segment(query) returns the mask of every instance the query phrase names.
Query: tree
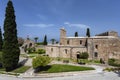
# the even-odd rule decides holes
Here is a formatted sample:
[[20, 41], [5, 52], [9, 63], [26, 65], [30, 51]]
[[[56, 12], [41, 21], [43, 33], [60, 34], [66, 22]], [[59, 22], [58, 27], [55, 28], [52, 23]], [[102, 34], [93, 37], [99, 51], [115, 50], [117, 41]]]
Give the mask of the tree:
[[50, 59], [48, 56], [38, 56], [35, 58], [33, 58], [32, 65], [34, 69], [38, 68], [39, 67], [43, 67], [47, 65], [49, 63], [50, 63], [51, 60]]
[[36, 43], [37, 43], [38, 37], [36, 37], [34, 38], [35, 42]]
[[47, 45], [47, 36], [45, 35], [43, 43], [43, 45]]
[[75, 32], [75, 37], [78, 37], [78, 32]]
[[90, 37], [90, 31], [88, 27], [87, 29], [86, 36], [89, 37]]
[[1, 29], [0, 27], [0, 51], [2, 51], [3, 42], [2, 38], [2, 34]]
[[56, 40], [54, 39], [49, 40], [53, 43], [51, 44], [54, 44]]
[[6, 71], [10, 71], [14, 69], [18, 66], [19, 57], [20, 53], [17, 37], [17, 31], [16, 27], [17, 27], [15, 19], [16, 17], [15, 16], [13, 4], [11, 0], [9, 0], [7, 4], [5, 17], [4, 24], [4, 37], [3, 50], [2, 59], [3, 65]]

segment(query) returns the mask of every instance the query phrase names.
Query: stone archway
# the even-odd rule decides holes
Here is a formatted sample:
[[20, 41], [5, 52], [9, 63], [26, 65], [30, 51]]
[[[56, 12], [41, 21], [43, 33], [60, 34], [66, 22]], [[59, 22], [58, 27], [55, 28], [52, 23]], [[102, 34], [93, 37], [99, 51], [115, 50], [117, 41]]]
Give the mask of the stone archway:
[[33, 47], [32, 46], [32, 43], [29, 43], [29, 48]]
[[80, 52], [78, 50], [76, 53], [76, 59], [80, 59]]

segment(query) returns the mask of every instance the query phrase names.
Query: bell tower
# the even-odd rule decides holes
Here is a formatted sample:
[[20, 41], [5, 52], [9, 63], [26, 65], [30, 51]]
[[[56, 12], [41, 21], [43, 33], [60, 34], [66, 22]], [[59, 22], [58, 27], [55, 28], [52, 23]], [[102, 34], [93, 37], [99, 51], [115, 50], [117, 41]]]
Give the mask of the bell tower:
[[60, 45], [65, 45], [66, 32], [67, 31], [63, 28], [61, 28], [60, 31]]

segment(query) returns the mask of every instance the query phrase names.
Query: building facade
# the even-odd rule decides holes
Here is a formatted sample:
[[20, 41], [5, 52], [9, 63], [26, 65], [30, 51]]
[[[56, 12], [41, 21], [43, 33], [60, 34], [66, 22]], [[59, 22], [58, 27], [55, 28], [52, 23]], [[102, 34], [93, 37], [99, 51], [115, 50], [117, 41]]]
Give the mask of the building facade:
[[60, 28], [60, 43], [58, 44], [50, 45], [46, 46], [46, 54], [50, 56], [51, 57], [57, 57], [68, 58], [77, 59], [77, 56], [82, 52], [88, 52], [89, 55], [89, 59], [99, 59], [101, 58], [106, 61], [109, 59], [107, 58], [113, 58], [120, 59], [120, 38], [118, 37], [118, 33], [114, 31], [110, 31], [95, 35], [96, 36], [90, 37], [67, 37], [66, 34], [66, 30], [62, 28], [61, 30]]

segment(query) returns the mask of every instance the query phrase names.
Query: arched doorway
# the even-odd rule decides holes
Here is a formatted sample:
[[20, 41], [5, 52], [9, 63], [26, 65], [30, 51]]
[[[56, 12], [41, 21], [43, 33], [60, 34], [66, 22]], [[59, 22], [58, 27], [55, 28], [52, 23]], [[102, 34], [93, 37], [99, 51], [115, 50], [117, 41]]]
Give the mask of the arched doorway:
[[78, 51], [77, 50], [76, 55], [77, 60], [80, 59], [80, 52]]

